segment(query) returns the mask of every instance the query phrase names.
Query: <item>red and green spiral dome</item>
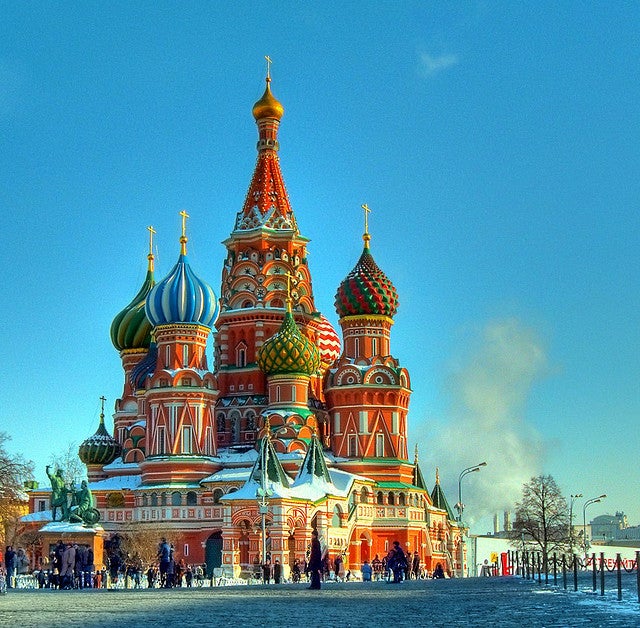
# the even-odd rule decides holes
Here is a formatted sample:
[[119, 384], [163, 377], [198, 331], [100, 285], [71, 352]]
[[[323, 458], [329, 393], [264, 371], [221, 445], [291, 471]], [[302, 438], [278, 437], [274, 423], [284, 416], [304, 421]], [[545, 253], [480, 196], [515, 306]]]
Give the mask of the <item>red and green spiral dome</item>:
[[336, 311], [340, 317], [364, 315], [379, 315], [392, 317], [396, 314], [399, 302], [397, 292], [393, 284], [375, 262], [366, 243], [364, 250], [357, 264], [340, 285], [337, 291], [335, 301]]

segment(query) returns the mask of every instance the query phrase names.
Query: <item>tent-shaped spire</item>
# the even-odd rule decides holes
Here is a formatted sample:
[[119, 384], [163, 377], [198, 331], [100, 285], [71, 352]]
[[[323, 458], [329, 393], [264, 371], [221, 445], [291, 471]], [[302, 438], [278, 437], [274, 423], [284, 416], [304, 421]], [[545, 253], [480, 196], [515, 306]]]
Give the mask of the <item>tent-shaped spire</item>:
[[326, 463], [322, 449], [321, 443], [314, 432], [305, 457], [294, 482], [294, 486], [319, 480], [329, 484], [333, 484]]
[[269, 483], [284, 486], [282, 487], [289, 488], [289, 480], [277, 456], [272, 443], [269, 437], [267, 428], [265, 435], [260, 442], [260, 449], [259, 456], [255, 463], [249, 479], [259, 484], [262, 488], [267, 488], [266, 484]]
[[436, 467], [436, 483], [432, 492], [431, 497], [434, 507], [446, 511], [448, 519], [455, 522], [455, 517], [450, 507], [442, 489], [440, 483], [439, 475], [439, 471]]

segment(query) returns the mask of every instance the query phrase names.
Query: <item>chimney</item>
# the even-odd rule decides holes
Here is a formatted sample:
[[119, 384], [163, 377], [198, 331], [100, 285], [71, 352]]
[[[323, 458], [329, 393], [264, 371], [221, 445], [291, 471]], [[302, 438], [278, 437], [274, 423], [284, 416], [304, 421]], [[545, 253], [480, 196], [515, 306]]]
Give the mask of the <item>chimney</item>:
[[494, 516], [493, 524], [494, 530], [494, 535], [497, 535], [499, 532], [499, 517], [498, 513], [495, 513]]
[[510, 512], [505, 510], [504, 513], [504, 530], [507, 532], [511, 530], [512, 529], [511, 522], [511, 514]]

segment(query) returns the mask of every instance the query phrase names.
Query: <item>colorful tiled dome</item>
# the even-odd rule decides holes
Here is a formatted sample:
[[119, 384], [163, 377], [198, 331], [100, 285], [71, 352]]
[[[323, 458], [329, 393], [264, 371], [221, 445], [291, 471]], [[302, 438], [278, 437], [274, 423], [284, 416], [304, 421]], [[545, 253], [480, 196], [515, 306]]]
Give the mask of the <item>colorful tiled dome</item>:
[[152, 263], [150, 259], [150, 264], [143, 284], [134, 298], [113, 320], [110, 331], [112, 343], [118, 351], [137, 349], [145, 349], [149, 347], [150, 343], [151, 324], [145, 313], [145, 300], [155, 283]]
[[324, 315], [320, 314], [320, 324], [318, 332], [318, 345], [320, 353], [321, 362], [326, 365], [332, 364], [340, 356], [341, 348], [340, 338], [336, 331], [328, 319]]
[[398, 297], [396, 289], [388, 278], [375, 262], [370, 252], [367, 241], [365, 241], [365, 247], [357, 264], [340, 285], [336, 294], [335, 305], [337, 313], [341, 317], [359, 315], [380, 315], [392, 317], [396, 314], [398, 306]]
[[78, 454], [81, 461], [87, 465], [107, 465], [114, 461], [121, 453], [121, 445], [107, 432], [104, 422], [104, 413], [102, 412], [100, 416], [100, 421], [99, 426], [94, 435], [83, 441], [79, 447]]
[[145, 311], [148, 318], [154, 326], [176, 323], [191, 323], [211, 327], [217, 315], [217, 299], [213, 290], [208, 284], [198, 278], [190, 267], [185, 253], [181, 253], [176, 264], [167, 277], [153, 287], [146, 300]]
[[320, 368], [320, 352], [317, 346], [300, 332], [291, 312], [286, 312], [284, 320], [279, 331], [261, 346], [258, 356], [258, 364], [262, 371], [268, 375], [283, 374], [292, 374], [297, 373], [311, 376]]

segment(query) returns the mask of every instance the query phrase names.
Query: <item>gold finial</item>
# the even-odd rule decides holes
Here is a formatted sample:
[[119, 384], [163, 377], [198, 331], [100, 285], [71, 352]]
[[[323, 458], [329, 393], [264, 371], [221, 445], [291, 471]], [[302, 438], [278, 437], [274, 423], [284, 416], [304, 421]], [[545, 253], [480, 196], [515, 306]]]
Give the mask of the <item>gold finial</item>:
[[272, 63], [272, 61], [269, 55], [265, 55], [265, 59], [267, 62], [267, 74], [266, 78], [267, 82], [271, 82], [270, 71], [270, 67]]
[[369, 234], [368, 227], [368, 215], [371, 211], [371, 210], [366, 203], [361, 205], [361, 207], [364, 211], [364, 216], [365, 228], [363, 236], [363, 239], [367, 248], [371, 238]]
[[264, 426], [265, 432], [265, 438], [269, 439], [270, 437], [270, 432], [271, 428], [270, 423], [270, 419], [268, 415], [265, 418], [265, 422]]
[[104, 406], [106, 399], [104, 396], [102, 396], [99, 398], [101, 402], [101, 406], [100, 423], [103, 424], [104, 424]]
[[286, 273], [287, 281], [287, 299], [286, 297], [287, 312], [290, 313], [292, 312], [292, 304], [293, 300], [291, 294], [291, 281], [297, 278], [290, 273]]
[[149, 234], [149, 252], [147, 257], [148, 259], [148, 270], [153, 272], [154, 268], [153, 242], [153, 236], [156, 232], [152, 225], [147, 227]]
[[179, 213], [182, 218], [182, 234], [180, 239], [181, 247], [181, 254], [186, 256], [186, 245], [187, 241], [186, 232], [186, 220], [189, 216], [184, 209]]
[[436, 484], [440, 484], [439, 467], [436, 467]]

